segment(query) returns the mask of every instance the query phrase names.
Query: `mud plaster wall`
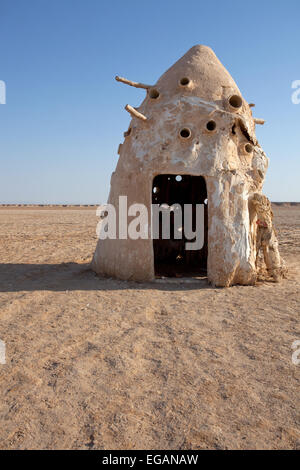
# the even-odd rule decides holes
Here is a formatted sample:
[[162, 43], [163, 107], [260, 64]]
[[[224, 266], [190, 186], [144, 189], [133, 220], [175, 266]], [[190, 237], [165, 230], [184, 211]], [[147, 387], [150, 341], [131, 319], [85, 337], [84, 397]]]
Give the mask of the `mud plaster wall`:
[[[255, 257], [255, 221], [249, 213], [248, 200], [252, 193], [261, 191], [268, 163], [268, 159], [258, 144], [255, 135], [255, 126], [250, 106], [243, 100], [241, 108], [233, 110], [227, 101], [231, 95], [242, 96], [231, 77], [218, 60], [212, 50], [204, 46], [195, 46], [160, 78], [158, 82], [149, 90], [145, 99], [138, 109], [148, 120], [143, 121], [133, 116], [129, 132], [120, 148], [120, 158], [111, 179], [111, 188], [108, 202], [114, 205], [118, 211], [118, 195], [128, 195], [128, 206], [134, 203], [145, 204], [149, 212], [152, 199], [152, 184], [154, 176], [165, 173], [199, 175], [206, 179], [208, 195], [208, 280], [216, 285], [227, 286], [235, 283], [251, 284], [256, 280]], [[146, 240], [99, 240], [92, 264], [94, 270], [99, 273], [123, 279], [150, 280], [154, 278], [154, 265], [152, 239]], [[185, 128], [189, 129], [190, 137], [185, 139], [180, 136], [180, 131]], [[216, 125], [215, 130], [209, 131], [206, 124], [213, 120]], [[180, 84], [181, 77], [188, 77], [189, 81], [187, 87]], [[159, 93], [158, 98], [150, 98], [153, 89]], [[245, 144], [251, 144], [251, 153], [245, 150]]]

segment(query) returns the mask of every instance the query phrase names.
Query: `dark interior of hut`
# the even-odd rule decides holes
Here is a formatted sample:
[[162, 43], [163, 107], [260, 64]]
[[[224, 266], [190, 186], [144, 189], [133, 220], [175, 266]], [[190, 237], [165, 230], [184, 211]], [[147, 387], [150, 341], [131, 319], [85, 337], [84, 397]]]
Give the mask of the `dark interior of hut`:
[[[208, 210], [207, 191], [205, 179], [201, 176], [187, 175], [161, 174], [153, 178], [152, 195], [152, 203], [167, 211], [169, 206], [170, 228], [170, 237], [166, 240], [163, 228], [163, 216], [161, 210], [159, 213], [159, 219], [156, 217], [157, 231], [157, 238], [153, 240], [155, 277], [183, 277], [206, 276], [207, 272], [208, 234]], [[193, 242], [193, 239], [187, 239], [184, 227], [184, 215], [187, 208], [186, 204], [190, 204], [192, 209], [192, 230], [196, 231], [196, 204], [202, 204], [204, 208], [204, 227], [202, 221], [202, 231], [204, 229], [204, 243], [202, 249], [192, 250], [186, 250], [186, 242]], [[177, 209], [180, 204], [182, 217], [180, 226], [178, 226], [178, 219], [175, 214]], [[179, 238], [178, 231], [181, 232], [181, 238]], [[154, 218], [151, 224], [155, 224]]]

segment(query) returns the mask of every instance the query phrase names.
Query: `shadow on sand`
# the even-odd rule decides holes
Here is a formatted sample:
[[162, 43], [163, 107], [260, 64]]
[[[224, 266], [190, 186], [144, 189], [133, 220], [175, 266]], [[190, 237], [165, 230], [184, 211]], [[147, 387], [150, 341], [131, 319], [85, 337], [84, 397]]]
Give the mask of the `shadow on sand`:
[[67, 263], [60, 264], [0, 264], [0, 292], [41, 291], [76, 291], [99, 290], [108, 291], [133, 289], [134, 290], [153, 290], [172, 291], [181, 290], [214, 289], [208, 283], [206, 278], [170, 278], [158, 279], [148, 282], [123, 281], [110, 278], [104, 278], [97, 275], [91, 270], [89, 264]]

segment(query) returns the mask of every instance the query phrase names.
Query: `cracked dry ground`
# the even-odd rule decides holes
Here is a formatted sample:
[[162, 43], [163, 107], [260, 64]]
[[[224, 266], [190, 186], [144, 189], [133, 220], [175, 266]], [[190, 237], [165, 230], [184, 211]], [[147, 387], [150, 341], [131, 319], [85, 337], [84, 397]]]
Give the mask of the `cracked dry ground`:
[[300, 308], [299, 262], [300, 258], [300, 207], [275, 207], [281, 250], [289, 267], [289, 278], [281, 283], [261, 282], [255, 287], [212, 288], [203, 280], [186, 280], [179, 279], [141, 284], [98, 278], [87, 268], [96, 244], [95, 228], [97, 221], [94, 209], [0, 208], [0, 337], [6, 344], [7, 365], [0, 365], [0, 448], [5, 449], [201, 449], [212, 448], [265, 449], [300, 448], [299, 413], [300, 367], [291, 363], [292, 343], [300, 338], [299, 312]]

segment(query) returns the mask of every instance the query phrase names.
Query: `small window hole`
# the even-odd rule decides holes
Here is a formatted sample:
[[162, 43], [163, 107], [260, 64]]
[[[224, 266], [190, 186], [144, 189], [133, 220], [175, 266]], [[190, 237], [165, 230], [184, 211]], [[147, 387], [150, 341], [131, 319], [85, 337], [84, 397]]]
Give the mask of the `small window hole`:
[[180, 132], [180, 136], [185, 139], [189, 138], [191, 136], [191, 132], [190, 129], [186, 128], [183, 128]]
[[246, 146], [244, 147], [246, 152], [250, 154], [250, 152], [251, 154], [253, 150], [253, 146], [252, 145], [248, 143], [249, 144], [244, 145]]
[[153, 99], [157, 99], [160, 95], [160, 94], [157, 89], [151, 89], [149, 93], [150, 98]]
[[190, 79], [186, 77], [183, 77], [180, 81], [180, 85], [182, 86], [186, 86], [190, 83]]
[[229, 99], [229, 103], [231, 107], [237, 109], [241, 108], [243, 103], [242, 98], [238, 95], [232, 95]]
[[215, 121], [212, 120], [208, 122], [206, 126], [207, 130], [211, 132], [215, 130], [216, 130], [217, 125]]

